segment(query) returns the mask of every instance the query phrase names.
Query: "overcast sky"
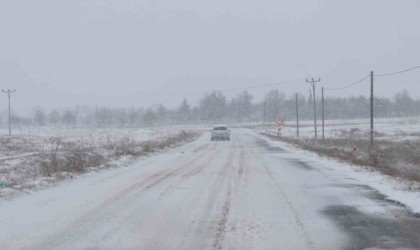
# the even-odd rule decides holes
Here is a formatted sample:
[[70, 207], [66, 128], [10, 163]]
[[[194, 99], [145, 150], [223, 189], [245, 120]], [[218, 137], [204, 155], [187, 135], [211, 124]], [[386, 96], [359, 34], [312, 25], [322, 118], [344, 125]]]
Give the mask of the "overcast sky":
[[[379, 74], [400, 70], [420, 65], [420, 1], [416, 0], [243, 0], [76, 0], [61, 1], [53, 0], [0, 0], [0, 88], [17, 89], [12, 101], [16, 110], [25, 111], [37, 104], [46, 108], [72, 106], [78, 104], [118, 106], [143, 106], [161, 103], [171, 107], [178, 105], [184, 96], [195, 102], [200, 95], [195, 93], [223, 89], [237, 89], [224, 92], [230, 96], [247, 87], [255, 96], [258, 102], [269, 89], [276, 88], [290, 95], [298, 91], [307, 95], [310, 86], [302, 80], [308, 77], [322, 77], [320, 85], [329, 88], [339, 87], [363, 78], [372, 70]], [[376, 79], [376, 95], [392, 96], [395, 92], [407, 88], [414, 97], [420, 97], [420, 70], [393, 77]], [[367, 82], [341, 92], [327, 92], [328, 95], [350, 96], [368, 93], [369, 86]], [[0, 96], [0, 110], [6, 106], [6, 95]]]

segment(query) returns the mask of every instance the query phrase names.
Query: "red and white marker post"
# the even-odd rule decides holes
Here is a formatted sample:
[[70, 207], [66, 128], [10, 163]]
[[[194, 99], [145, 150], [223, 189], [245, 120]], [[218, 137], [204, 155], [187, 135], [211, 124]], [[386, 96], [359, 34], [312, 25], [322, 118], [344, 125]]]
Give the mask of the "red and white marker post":
[[284, 121], [283, 119], [279, 119], [276, 121], [276, 125], [278, 128], [277, 132], [277, 136], [280, 137], [282, 128], [284, 125]]

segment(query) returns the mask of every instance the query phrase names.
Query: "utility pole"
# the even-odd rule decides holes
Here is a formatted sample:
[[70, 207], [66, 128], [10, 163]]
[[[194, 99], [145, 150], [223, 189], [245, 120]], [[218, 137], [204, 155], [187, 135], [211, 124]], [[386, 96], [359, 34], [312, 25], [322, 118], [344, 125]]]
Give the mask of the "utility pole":
[[8, 111], [9, 109], [8, 118], [9, 132], [9, 136], [11, 136], [11, 99], [10, 101], [11, 97], [11, 94], [16, 92], [15, 88], [14, 90], [7, 89], [9, 90], [3, 90], [2, 88], [2, 92], [6, 94], [8, 97]]
[[315, 138], [317, 138], [317, 130], [316, 113], [316, 97], [315, 93], [316, 83], [320, 82], [321, 80], [321, 78], [318, 78], [318, 80], [316, 80], [313, 78], [310, 79], [312, 80], [306, 79], [306, 82], [310, 83], [313, 89], [313, 95], [314, 111], [314, 124], [315, 134]]
[[78, 113], [78, 106], [77, 104], [76, 109], [74, 123], [74, 128], [76, 128], [77, 119]]
[[297, 137], [299, 137], [299, 112], [298, 97], [298, 93], [296, 93], [296, 114], [297, 130]]
[[370, 109], [370, 148], [373, 162], [375, 162], [375, 158], [373, 149], [374, 145], [374, 73], [375, 72], [371, 71], [371, 84]]
[[322, 139], [324, 142], [325, 138], [325, 131], [324, 126], [325, 128], [325, 114], [324, 109], [325, 111], [324, 104], [324, 87], [322, 87]]

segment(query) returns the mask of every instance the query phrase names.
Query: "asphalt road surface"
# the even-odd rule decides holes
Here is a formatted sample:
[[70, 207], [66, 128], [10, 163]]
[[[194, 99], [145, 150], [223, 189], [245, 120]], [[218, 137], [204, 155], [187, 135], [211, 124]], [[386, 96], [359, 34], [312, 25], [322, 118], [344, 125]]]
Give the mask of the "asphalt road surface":
[[63, 182], [53, 187], [9, 200], [0, 201], [0, 249], [315, 249], [420, 249], [420, 220], [401, 205], [388, 201], [376, 191], [339, 171], [320, 165], [316, 160], [300, 159], [289, 146], [274, 146], [265, 139], [250, 130], [233, 130], [231, 142], [211, 142], [208, 134], [191, 143], [139, 160], [131, 165], [87, 174], [77, 179]]

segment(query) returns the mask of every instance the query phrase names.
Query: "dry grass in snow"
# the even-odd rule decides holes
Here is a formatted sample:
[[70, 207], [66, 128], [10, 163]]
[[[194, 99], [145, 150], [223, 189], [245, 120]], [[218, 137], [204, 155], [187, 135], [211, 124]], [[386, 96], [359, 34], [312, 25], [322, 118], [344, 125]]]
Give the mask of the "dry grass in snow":
[[146, 131], [144, 136], [139, 130], [134, 133], [128, 133], [123, 136], [119, 133], [101, 133], [93, 136], [85, 135], [72, 136], [68, 134], [61, 136], [51, 134], [19, 135], [11, 137], [5, 136], [0, 136], [0, 196], [6, 196], [23, 190], [27, 191], [54, 183], [62, 179], [72, 178], [81, 173], [122, 164], [125, 161], [186, 142], [190, 141], [200, 134], [196, 131], [168, 130], [166, 131]]

